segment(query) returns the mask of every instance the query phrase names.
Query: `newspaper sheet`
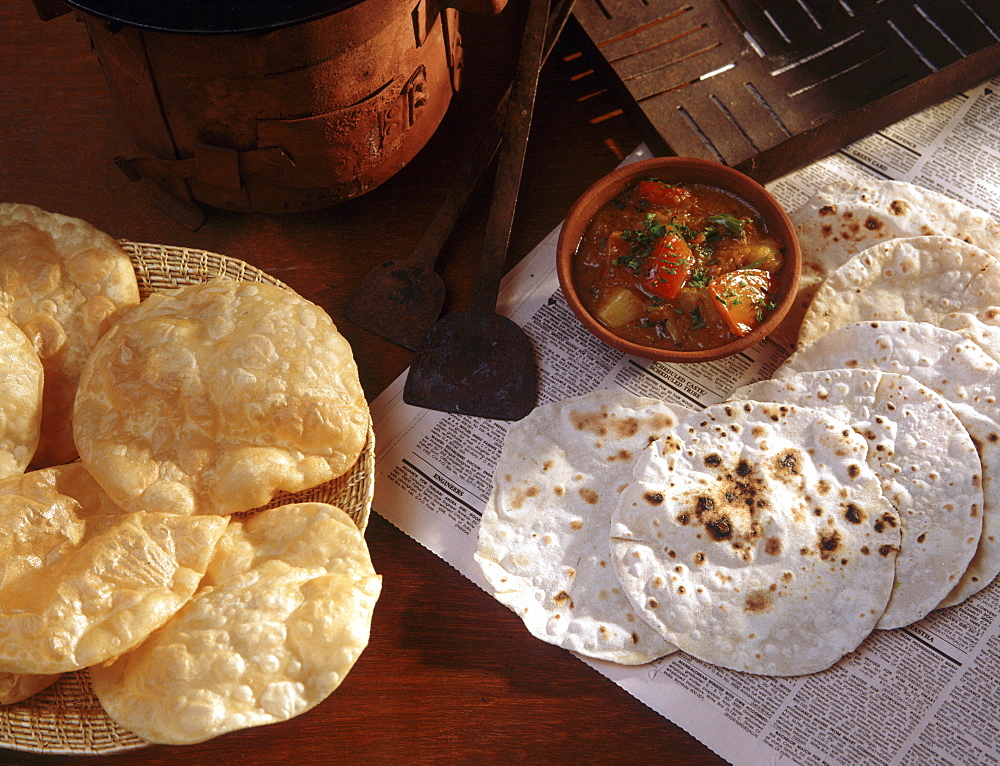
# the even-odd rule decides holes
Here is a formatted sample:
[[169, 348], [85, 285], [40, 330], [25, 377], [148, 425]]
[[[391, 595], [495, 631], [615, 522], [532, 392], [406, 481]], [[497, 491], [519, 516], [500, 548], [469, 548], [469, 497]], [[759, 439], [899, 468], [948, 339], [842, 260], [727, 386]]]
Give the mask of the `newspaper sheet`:
[[[584, 660], [664, 716], [677, 723], [733, 764], [1000, 764], [1000, 586], [994, 585], [960, 606], [937, 613], [907, 628], [875, 632], [861, 647], [826, 672], [795, 678], [770, 678], [729, 671], [703, 663], [681, 653], [638, 668]], [[372, 404], [379, 449], [374, 510], [490, 592], [473, 558], [480, 515], [490, 491], [492, 473], [508, 423], [410, 408], [401, 400], [405, 373]], [[726, 361], [684, 366], [653, 363], [625, 356], [601, 344], [580, 327], [561, 296], [554, 268], [556, 229], [505, 278], [499, 310], [525, 328], [535, 348], [540, 371], [539, 404], [608, 386], [697, 408], [722, 400], [737, 385], [770, 376], [788, 352], [770, 340]], [[1000, 83], [1000, 76], [860, 141], [827, 158], [769, 185], [788, 210], [804, 202], [816, 188], [837, 179], [868, 176], [912, 181], [1000, 216]], [[649, 156], [642, 146], [629, 159]]]

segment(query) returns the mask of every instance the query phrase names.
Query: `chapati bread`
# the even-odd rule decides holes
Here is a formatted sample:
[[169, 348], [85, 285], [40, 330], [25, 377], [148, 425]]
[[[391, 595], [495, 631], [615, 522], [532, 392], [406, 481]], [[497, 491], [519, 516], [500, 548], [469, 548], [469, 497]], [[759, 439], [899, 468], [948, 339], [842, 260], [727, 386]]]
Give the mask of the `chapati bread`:
[[984, 212], [970, 207], [937, 192], [905, 182], [869, 179], [860, 181], [844, 180], [819, 189], [808, 201], [789, 215], [801, 244], [803, 257], [798, 299], [779, 329], [776, 339], [790, 343], [796, 341], [800, 320], [822, 280], [854, 255], [871, 246], [897, 238], [938, 235], [957, 238], [995, 254], [1000, 253], [1000, 223]]
[[901, 322], [863, 322], [850, 324], [819, 338], [809, 346], [798, 350], [776, 370], [776, 377], [817, 369], [838, 368], [867, 368], [908, 375], [944, 398], [973, 438], [980, 456], [984, 492], [983, 530], [976, 554], [958, 585], [939, 606], [945, 607], [959, 603], [988, 585], [1000, 572], [1000, 415], [998, 387], [1000, 365], [975, 344], [956, 333], [925, 323]]
[[1000, 262], [985, 251], [956, 239], [944, 237], [917, 237], [892, 240], [865, 250], [831, 273], [819, 288], [802, 321], [798, 342], [798, 347], [804, 347], [826, 333], [855, 321], [913, 321], [926, 322], [958, 332], [981, 346], [991, 356], [1000, 362], [1000, 308], [996, 305], [1000, 292]]
[[0, 673], [52, 674], [75, 670], [106, 661], [134, 647], [170, 618], [194, 593], [228, 520], [214, 516], [193, 518], [151, 513], [123, 514], [117, 510], [79, 462], [11, 477], [0, 481], [0, 646]]
[[35, 468], [68, 463], [77, 456], [72, 433], [72, 414], [77, 384], [83, 365], [98, 339], [128, 310], [140, 303], [136, 277], [129, 257], [113, 238], [83, 221], [27, 205], [0, 202], [0, 307], [29, 337], [45, 369], [41, 436], [32, 464]]
[[543, 640], [590, 657], [626, 664], [642, 664], [676, 650], [640, 619], [622, 592], [610, 561], [609, 543], [610, 519], [621, 490], [632, 481], [633, 463], [652, 440], [670, 435], [687, 410], [615, 390], [600, 390], [593, 393], [541, 406], [509, 429], [495, 473], [494, 488], [482, 518], [476, 560], [494, 590], [495, 597], [521, 617], [530, 633]]
[[849, 425], [820, 412], [791, 405], [735, 401], [709, 407], [681, 424], [679, 445], [660, 440], [638, 460], [635, 482], [624, 491], [612, 521], [612, 557], [619, 578], [631, 602], [664, 638], [698, 659], [732, 669], [767, 675], [797, 675], [824, 670], [856, 647], [871, 632], [887, 603], [892, 589], [895, 559], [900, 539], [898, 520], [866, 462], [867, 444]]
[[26, 335], [6, 315], [0, 314], [0, 359], [4, 360], [0, 368], [0, 478], [23, 472], [29, 464], [36, 450], [39, 440], [42, 412], [43, 368], [38, 356]]
[[373, 568], [364, 539], [351, 518], [335, 507], [320, 503], [301, 503], [263, 511], [244, 521], [234, 519], [221, 540], [204, 580], [191, 602], [138, 648], [107, 665], [91, 669], [92, 687], [109, 717], [149, 742], [173, 744], [196, 743], [232, 730], [287, 720], [317, 705], [339, 685], [368, 643], [372, 615], [382, 584]]
[[920, 620], [939, 605], [958, 584], [977, 548], [982, 530], [981, 462], [971, 437], [943, 398], [908, 376], [865, 369], [810, 371], [752, 384], [733, 391], [732, 398], [795, 404], [823, 411], [847, 423], [868, 440], [867, 463], [880, 479], [882, 492], [894, 508], [901, 522], [901, 537], [892, 595], [875, 628], [887, 629], [901, 627]]
[[111, 330], [95, 348], [82, 375], [76, 405], [74, 430], [82, 460], [111, 497], [126, 510], [157, 510], [181, 513], [232, 513], [264, 505], [280, 490], [295, 492], [326, 482], [346, 472], [356, 460], [367, 438], [369, 413], [350, 346], [321, 308], [288, 291], [271, 285], [220, 279], [152, 295]]

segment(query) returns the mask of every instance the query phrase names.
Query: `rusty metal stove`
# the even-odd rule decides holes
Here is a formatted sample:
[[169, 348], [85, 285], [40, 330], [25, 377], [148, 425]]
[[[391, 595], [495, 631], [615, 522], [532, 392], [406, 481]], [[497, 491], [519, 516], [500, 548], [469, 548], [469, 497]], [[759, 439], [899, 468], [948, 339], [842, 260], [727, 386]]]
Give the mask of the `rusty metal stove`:
[[[115, 102], [134, 139], [138, 153], [115, 161], [133, 180], [151, 179], [180, 203], [199, 202], [226, 210], [277, 213], [320, 209], [363, 194], [390, 178], [412, 159], [434, 134], [459, 86], [463, 58], [458, 16], [461, 11], [494, 14], [501, 10], [506, 0], [300, 0], [266, 3], [203, 2], [199, 0], [65, 0], [84, 22]], [[70, 10], [56, 0], [35, 0], [42, 19]]]

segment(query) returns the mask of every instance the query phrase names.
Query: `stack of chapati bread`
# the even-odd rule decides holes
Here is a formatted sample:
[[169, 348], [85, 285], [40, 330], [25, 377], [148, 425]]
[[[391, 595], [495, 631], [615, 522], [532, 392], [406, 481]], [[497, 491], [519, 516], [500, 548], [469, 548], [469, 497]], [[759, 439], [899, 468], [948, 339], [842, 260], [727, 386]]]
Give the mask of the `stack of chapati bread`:
[[1000, 365], [1000, 224], [989, 216], [929, 190], [900, 182], [840, 183], [824, 188], [792, 215], [804, 257], [800, 301], [779, 332], [796, 349], [771, 379], [736, 389], [728, 400], [698, 412], [609, 389], [540, 407], [509, 430], [480, 529], [477, 561], [499, 600], [520, 615], [533, 635], [589, 657], [627, 664], [642, 664], [679, 649], [706, 662], [749, 673], [786, 676], [822, 671], [856, 648], [872, 632], [910, 625], [935, 610], [958, 605], [992, 583], [1000, 570]]
[[140, 297], [132, 261], [117, 242], [85, 222], [25, 205], [1, 203], [0, 216], [0, 345], [3, 349], [0, 431], [0, 705], [21, 701], [70, 671], [89, 668], [93, 690], [111, 719], [150, 742], [181, 744], [201, 741], [231, 730], [285, 720], [318, 704], [336, 688], [368, 643], [372, 612], [381, 588], [362, 533], [346, 512], [325, 502], [295, 502], [254, 512], [282, 491], [293, 493], [328, 482], [350, 470], [366, 443], [370, 419], [351, 349], [324, 310], [284, 288], [266, 284], [219, 279]]

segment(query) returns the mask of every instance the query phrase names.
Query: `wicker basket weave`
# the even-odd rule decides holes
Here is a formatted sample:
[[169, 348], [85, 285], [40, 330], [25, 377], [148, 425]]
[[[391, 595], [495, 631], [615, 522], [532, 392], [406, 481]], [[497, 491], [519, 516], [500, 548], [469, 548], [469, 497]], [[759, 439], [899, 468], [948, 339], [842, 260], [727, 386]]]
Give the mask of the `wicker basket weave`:
[[[144, 747], [148, 744], [133, 733], [117, 725], [106, 716], [91, 688], [88, 671], [83, 670], [63, 675], [56, 683], [22, 702], [0, 707], [0, 748], [54, 754], [98, 755]], [[241, 260], [205, 251], [124, 241], [122, 245], [134, 263], [141, 299], [153, 292], [203, 282], [216, 277], [226, 277], [234, 280], [264, 282], [288, 289], [287, 285]], [[363, 532], [366, 528], [374, 490], [374, 434], [370, 422], [367, 442], [357, 462], [346, 474], [330, 482], [299, 493], [280, 493], [266, 508], [291, 502], [310, 501], [328, 502], [344, 510]]]

